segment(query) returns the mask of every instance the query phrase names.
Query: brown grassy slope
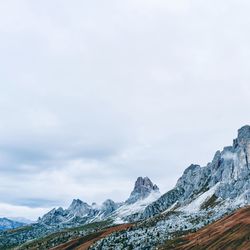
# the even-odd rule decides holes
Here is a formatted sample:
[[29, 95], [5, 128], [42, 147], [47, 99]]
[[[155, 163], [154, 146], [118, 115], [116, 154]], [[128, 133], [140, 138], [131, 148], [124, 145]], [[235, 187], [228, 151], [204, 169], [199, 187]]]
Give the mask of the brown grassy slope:
[[161, 249], [187, 250], [204, 250], [202, 249], [211, 250], [250, 250], [250, 206], [243, 208], [238, 210], [232, 214], [221, 219], [201, 229], [196, 232], [174, 240], [166, 242], [166, 243]]
[[119, 225], [111, 227], [108, 228], [98, 232], [91, 234], [87, 236], [77, 238], [68, 242], [51, 249], [52, 250], [87, 250], [92, 244], [101, 239], [104, 238], [114, 232], [118, 232], [120, 231], [129, 229], [133, 224], [122, 224], [124, 225]]

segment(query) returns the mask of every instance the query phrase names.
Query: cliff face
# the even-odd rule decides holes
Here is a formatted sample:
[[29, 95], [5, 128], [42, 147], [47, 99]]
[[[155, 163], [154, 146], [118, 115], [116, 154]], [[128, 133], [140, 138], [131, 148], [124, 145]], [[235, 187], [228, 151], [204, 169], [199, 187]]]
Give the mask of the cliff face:
[[156, 184], [153, 184], [151, 180], [147, 177], [143, 178], [144, 177], [138, 177], [138, 179], [136, 180], [134, 188], [126, 202], [126, 203], [130, 204], [134, 203], [139, 200], [147, 198], [149, 195], [155, 192], [156, 193], [160, 193], [159, 190], [159, 189]]

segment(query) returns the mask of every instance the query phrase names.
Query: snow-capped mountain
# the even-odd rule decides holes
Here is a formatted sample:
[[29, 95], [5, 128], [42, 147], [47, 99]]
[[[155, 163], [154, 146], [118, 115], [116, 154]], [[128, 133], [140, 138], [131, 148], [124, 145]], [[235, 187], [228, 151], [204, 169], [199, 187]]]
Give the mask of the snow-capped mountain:
[[141, 221], [131, 230], [114, 235], [111, 235], [93, 245], [90, 249], [95, 250], [101, 246], [103, 250], [107, 249], [110, 244], [116, 249], [123, 249], [124, 246], [130, 246], [131, 249], [155, 249], [155, 247], [162, 244], [167, 240], [172, 239], [179, 235], [202, 228], [206, 225], [211, 223], [240, 208], [250, 204], [250, 126], [246, 125], [238, 130], [238, 136], [233, 142], [232, 146], [227, 146], [221, 151], [217, 151], [212, 161], [203, 167], [195, 164], [190, 165], [184, 172], [177, 182], [175, 187], [147, 206], [135, 219]]
[[91, 205], [84, 202], [79, 199], [74, 199], [71, 204], [67, 209], [59, 208], [55, 208], [50, 211], [37, 221], [42, 224], [49, 225], [59, 225], [62, 227], [72, 226], [80, 224], [85, 224], [91, 222], [98, 221], [106, 219], [111, 219], [115, 221], [115, 223], [122, 223], [129, 220], [131, 221], [134, 217], [138, 217], [137, 213], [142, 213], [145, 207], [160, 197], [160, 192], [158, 187], [147, 177], [138, 177], [135, 183], [134, 188], [129, 197], [126, 201], [121, 203], [117, 203], [110, 199], [108, 199], [99, 206], [95, 203]]
[[158, 187], [147, 177], [144, 178], [140, 177], [135, 182], [134, 188], [129, 197], [124, 203], [116, 203], [111, 200], [106, 200], [99, 208], [96, 204], [92, 206], [79, 200], [74, 200], [68, 209], [65, 210], [61, 208], [54, 209], [47, 214], [43, 216], [39, 222], [49, 225], [58, 224], [58, 223], [65, 224], [73, 222], [86, 223], [111, 218], [117, 223], [129, 222], [146, 219], [170, 209], [189, 213], [201, 211], [207, 204], [212, 203], [218, 207], [220, 205], [230, 209], [245, 205], [250, 203], [250, 167], [249, 163], [250, 159], [250, 126], [247, 125], [238, 130], [238, 137], [233, 141], [233, 145], [225, 147], [222, 151], [217, 151], [212, 161], [204, 167], [194, 164], [190, 165], [184, 172], [177, 182], [174, 188], [161, 196]]
[[[106, 236], [102, 239], [95, 242], [90, 248], [91, 250], [104, 249], [110, 249], [111, 244], [113, 249], [126, 249], [127, 245], [131, 249], [153, 249], [166, 241], [201, 228], [250, 203], [250, 126], [246, 125], [238, 130], [237, 138], [233, 142], [232, 146], [227, 146], [221, 151], [216, 152], [212, 161], [203, 167], [196, 164], [192, 164], [185, 170], [173, 189], [161, 195], [157, 186], [152, 183], [146, 176], [145, 178], [139, 177], [135, 183], [134, 188], [129, 197], [125, 202], [117, 203], [109, 199], [99, 206], [95, 203], [90, 205], [78, 199], [74, 200], [70, 206], [66, 209], [60, 208], [54, 209], [40, 218], [37, 224], [31, 225], [32, 229], [22, 230], [19, 234], [15, 234], [15, 244], [17, 245], [25, 242], [26, 239], [31, 240], [35, 238], [42, 237], [65, 228], [83, 225], [93, 222], [103, 223], [108, 226], [130, 222], [134, 225], [127, 231], [123, 230]], [[3, 234], [0, 233], [0, 248], [8, 246], [13, 243], [13, 235]], [[86, 232], [78, 232], [74, 237], [85, 235]], [[56, 237], [53, 244], [59, 241]], [[71, 230], [67, 237], [71, 237]]]
[[[229, 202], [236, 206], [250, 203], [250, 167], [249, 163], [250, 155], [250, 126], [247, 125], [238, 130], [238, 137], [233, 141], [233, 145], [225, 147], [222, 151], [217, 151], [211, 163], [208, 163], [207, 166], [203, 167], [193, 164], [186, 169], [181, 177], [177, 182], [175, 188], [167, 192], [156, 201], [148, 206], [145, 210], [143, 216], [147, 218], [164, 211], [174, 204], [179, 207], [184, 207], [196, 199], [201, 200], [201, 195], [209, 197], [213, 197], [214, 202]], [[188, 210], [190, 206], [185, 209]]]
[[25, 223], [20, 222], [8, 219], [9, 218], [0, 218], [0, 230], [14, 229], [15, 228], [20, 227], [25, 225]]

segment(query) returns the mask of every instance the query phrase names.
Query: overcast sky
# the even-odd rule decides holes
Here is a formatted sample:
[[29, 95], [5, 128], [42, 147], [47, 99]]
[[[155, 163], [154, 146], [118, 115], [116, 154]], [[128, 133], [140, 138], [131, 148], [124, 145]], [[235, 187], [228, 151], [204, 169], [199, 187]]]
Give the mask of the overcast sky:
[[237, 135], [237, 129], [249, 123], [250, 91], [250, 1], [215, 0], [207, 1], [164, 0], [68, 1], [60, 0], [48, 1], [9, 0], [0, 2], [0, 187], [0, 216], [22, 216], [34, 219], [55, 206], [67, 207], [73, 198], [79, 198], [90, 203], [95, 201], [100, 203], [109, 197], [120, 202], [128, 197], [138, 176], [149, 176], [160, 188], [162, 193], [172, 188], [186, 167], [193, 163], [204, 165], [211, 160], [216, 150], [230, 144]]

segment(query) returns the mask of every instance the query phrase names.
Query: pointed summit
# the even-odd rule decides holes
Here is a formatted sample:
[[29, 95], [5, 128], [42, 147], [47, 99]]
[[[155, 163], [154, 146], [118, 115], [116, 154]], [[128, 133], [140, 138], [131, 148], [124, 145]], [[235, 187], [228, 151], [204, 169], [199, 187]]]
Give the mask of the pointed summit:
[[126, 202], [127, 203], [131, 204], [141, 199], [145, 199], [146, 198], [152, 193], [158, 193], [159, 195], [159, 189], [157, 185], [152, 183], [152, 181], [147, 177], [138, 177], [135, 183], [133, 191], [131, 192], [130, 196]]
[[113, 200], [109, 199], [108, 199], [107, 200], [103, 202], [102, 207], [102, 209], [104, 216], [110, 214], [115, 211], [118, 207], [118, 206]]
[[248, 125], [246, 125], [242, 127], [238, 130], [238, 134], [237, 141], [239, 145], [245, 145], [250, 142], [250, 126]]
[[82, 217], [87, 215], [91, 209], [91, 206], [87, 204], [88, 203], [82, 201], [79, 199], [74, 199], [71, 204], [67, 210], [68, 210], [70, 216], [77, 216]]

